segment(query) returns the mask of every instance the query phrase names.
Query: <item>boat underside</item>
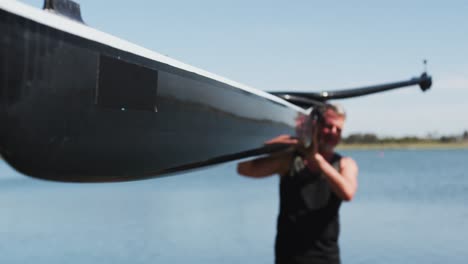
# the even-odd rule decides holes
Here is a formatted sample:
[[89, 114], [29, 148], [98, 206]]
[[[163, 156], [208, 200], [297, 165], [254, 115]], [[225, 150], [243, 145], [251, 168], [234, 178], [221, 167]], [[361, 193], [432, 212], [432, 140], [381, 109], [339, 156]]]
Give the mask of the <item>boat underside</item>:
[[297, 135], [296, 121], [304, 118], [304, 112], [256, 94], [205, 76], [58, 30], [4, 10], [0, 10], [0, 85], [0, 151], [4, 159], [15, 168], [24, 174], [46, 179], [66, 181], [114, 181], [140, 179], [163, 175], [169, 172], [198, 167], [239, 158], [261, 152], [265, 141], [281, 134]]

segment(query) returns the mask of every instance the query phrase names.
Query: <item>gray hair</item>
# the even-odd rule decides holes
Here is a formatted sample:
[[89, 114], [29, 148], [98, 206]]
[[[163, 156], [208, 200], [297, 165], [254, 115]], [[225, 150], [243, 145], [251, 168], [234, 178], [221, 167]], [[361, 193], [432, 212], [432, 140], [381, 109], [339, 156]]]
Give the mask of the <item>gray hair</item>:
[[335, 103], [327, 103], [325, 110], [327, 110], [329, 109], [333, 111], [340, 116], [341, 116], [346, 119], [346, 112], [343, 106], [339, 104]]

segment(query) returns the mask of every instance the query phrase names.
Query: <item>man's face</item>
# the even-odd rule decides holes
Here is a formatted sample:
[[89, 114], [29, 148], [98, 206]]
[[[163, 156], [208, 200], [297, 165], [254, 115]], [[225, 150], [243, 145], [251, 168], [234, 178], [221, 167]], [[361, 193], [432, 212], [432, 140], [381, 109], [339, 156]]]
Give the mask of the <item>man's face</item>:
[[339, 115], [332, 110], [329, 109], [324, 113], [323, 122], [319, 129], [319, 138], [320, 142], [319, 146], [322, 150], [326, 151], [330, 151], [334, 149], [341, 139], [341, 134], [345, 121], [344, 117]]

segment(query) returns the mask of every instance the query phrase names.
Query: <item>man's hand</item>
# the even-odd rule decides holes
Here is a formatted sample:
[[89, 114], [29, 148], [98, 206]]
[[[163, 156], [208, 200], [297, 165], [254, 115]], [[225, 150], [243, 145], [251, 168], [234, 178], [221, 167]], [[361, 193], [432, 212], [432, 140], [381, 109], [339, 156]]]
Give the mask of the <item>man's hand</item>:
[[289, 135], [284, 134], [269, 140], [264, 143], [267, 144], [282, 144], [295, 145], [299, 144], [299, 140]]
[[303, 144], [301, 144], [300, 140], [289, 135], [281, 135], [265, 142], [265, 145], [280, 144], [289, 145], [290, 147], [284, 151], [273, 153], [265, 157], [262, 157], [247, 161], [242, 162], [238, 164], [237, 170], [239, 174], [244, 175], [250, 177], [259, 178], [269, 176], [275, 174], [284, 175], [288, 172], [292, 157], [294, 151], [301, 151], [298, 149], [304, 149]]
[[306, 157], [307, 155], [308, 150], [307, 149], [301, 141], [297, 138], [293, 137], [289, 135], [281, 135], [265, 142], [265, 144], [283, 144], [292, 146], [286, 151], [291, 152], [296, 152], [300, 153], [303, 157]]

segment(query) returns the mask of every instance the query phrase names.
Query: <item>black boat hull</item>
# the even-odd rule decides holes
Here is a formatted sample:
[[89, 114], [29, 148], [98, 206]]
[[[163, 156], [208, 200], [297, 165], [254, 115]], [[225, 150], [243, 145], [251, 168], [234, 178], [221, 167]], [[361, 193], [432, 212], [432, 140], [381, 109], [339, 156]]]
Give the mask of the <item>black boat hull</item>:
[[0, 56], [0, 121], [2, 125], [0, 137], [0, 150], [4, 159], [22, 173], [40, 178], [65, 181], [115, 181], [140, 179], [163, 175], [168, 172], [203, 166], [239, 158], [266, 151], [262, 146], [265, 141], [281, 134], [295, 135], [301, 128], [296, 126], [296, 121], [305, 118], [304, 111], [212, 78], [69, 33], [51, 27], [0, 9]]

